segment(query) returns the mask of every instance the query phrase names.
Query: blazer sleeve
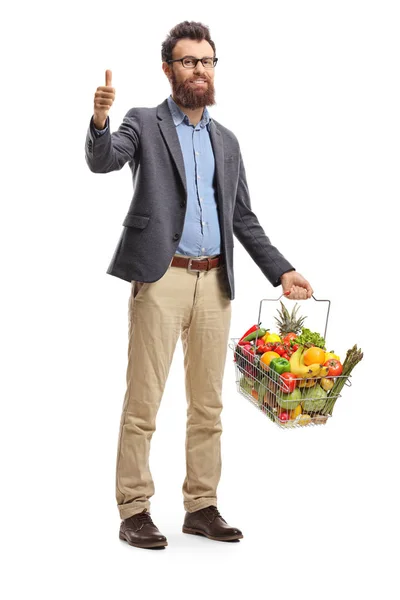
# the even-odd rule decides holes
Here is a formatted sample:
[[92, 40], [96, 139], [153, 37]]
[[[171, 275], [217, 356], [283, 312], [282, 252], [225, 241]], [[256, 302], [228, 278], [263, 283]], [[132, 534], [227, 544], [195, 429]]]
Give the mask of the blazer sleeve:
[[107, 117], [105, 129], [100, 131], [104, 133], [97, 133], [93, 123], [93, 117], [92, 115], [86, 135], [85, 150], [85, 159], [91, 171], [97, 173], [106, 173], [121, 169], [127, 161], [134, 161], [138, 156], [138, 152], [141, 127], [137, 116], [134, 109], [130, 109], [124, 117], [121, 124], [116, 132], [111, 133], [109, 117]]
[[237, 191], [233, 219], [233, 231], [235, 235], [272, 285], [277, 288], [281, 283], [280, 278], [283, 273], [296, 269], [284, 257], [274, 245], [272, 245], [263, 228], [260, 224], [257, 217], [251, 208], [251, 203], [242, 156], [240, 151], [240, 160], [238, 186]]

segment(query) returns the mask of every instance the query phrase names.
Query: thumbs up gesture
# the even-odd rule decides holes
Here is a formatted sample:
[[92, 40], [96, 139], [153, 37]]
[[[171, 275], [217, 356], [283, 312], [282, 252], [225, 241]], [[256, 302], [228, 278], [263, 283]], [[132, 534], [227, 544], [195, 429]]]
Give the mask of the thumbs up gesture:
[[109, 111], [115, 99], [115, 90], [112, 86], [112, 74], [111, 70], [105, 70], [105, 86], [99, 86], [96, 91], [94, 97], [94, 112], [93, 123], [97, 129], [104, 129]]

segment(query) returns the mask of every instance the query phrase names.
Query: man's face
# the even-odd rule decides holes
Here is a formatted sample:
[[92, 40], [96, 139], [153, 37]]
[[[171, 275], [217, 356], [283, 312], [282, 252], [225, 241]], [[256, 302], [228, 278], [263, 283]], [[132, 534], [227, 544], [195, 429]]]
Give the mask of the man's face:
[[[163, 62], [163, 69], [167, 76], [171, 84], [173, 97], [181, 106], [191, 109], [195, 109], [215, 104], [214, 73], [214, 68], [205, 68], [199, 60], [195, 68], [184, 68], [181, 62], [176, 62], [169, 64]], [[173, 50], [172, 57], [174, 59], [182, 58], [186, 56], [191, 56], [196, 58], [213, 57], [214, 53], [212, 47], [206, 40], [199, 41], [184, 38], [178, 41]], [[196, 80], [201, 80], [201, 83], [196, 83]]]

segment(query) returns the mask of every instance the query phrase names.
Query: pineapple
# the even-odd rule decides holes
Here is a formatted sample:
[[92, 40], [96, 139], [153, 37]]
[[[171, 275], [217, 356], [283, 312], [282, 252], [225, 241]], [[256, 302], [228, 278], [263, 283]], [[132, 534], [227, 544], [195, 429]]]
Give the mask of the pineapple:
[[296, 334], [300, 334], [303, 326], [303, 323], [306, 317], [297, 318], [298, 305], [296, 303], [290, 315], [289, 312], [281, 300], [282, 311], [277, 310], [281, 319], [275, 318], [278, 325], [279, 332], [281, 337], [285, 337], [287, 334], [292, 332]]

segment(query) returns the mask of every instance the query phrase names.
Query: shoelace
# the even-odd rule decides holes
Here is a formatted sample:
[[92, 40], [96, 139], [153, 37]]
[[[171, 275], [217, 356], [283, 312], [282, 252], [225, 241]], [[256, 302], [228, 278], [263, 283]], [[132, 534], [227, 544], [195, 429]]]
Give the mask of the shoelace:
[[147, 523], [153, 525], [155, 525], [154, 524], [150, 515], [147, 511], [142, 511], [142, 512], [135, 515], [134, 516], [135, 519], [141, 523]]
[[210, 506], [205, 508], [210, 514], [211, 512], [210, 516], [212, 517], [212, 521], [213, 520], [217, 517], [223, 518], [222, 517], [218, 509], [213, 505]]

